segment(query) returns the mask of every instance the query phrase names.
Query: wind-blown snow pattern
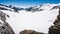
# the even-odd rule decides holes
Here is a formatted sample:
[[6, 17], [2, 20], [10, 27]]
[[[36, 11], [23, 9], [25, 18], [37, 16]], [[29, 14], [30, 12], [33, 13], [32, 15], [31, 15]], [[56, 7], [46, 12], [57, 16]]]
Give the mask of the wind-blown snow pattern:
[[7, 18], [6, 22], [7, 20], [7, 24], [8, 22], [13, 29], [15, 33], [15, 34], [19, 34], [20, 31], [21, 33], [21, 31], [26, 29], [29, 30], [34, 30], [40, 32], [48, 33], [48, 27], [49, 29], [50, 25], [53, 25], [53, 23], [57, 17], [58, 13], [58, 10], [60, 9], [56, 9], [50, 10], [55, 6], [60, 5], [60, 4], [44, 4], [38, 9], [45, 9], [41, 11], [32, 12], [34, 13], [24, 10], [18, 11], [20, 13], [12, 12], [14, 11], [4, 10], [0, 10], [3, 12], [9, 15], [9, 18], [5, 17]]

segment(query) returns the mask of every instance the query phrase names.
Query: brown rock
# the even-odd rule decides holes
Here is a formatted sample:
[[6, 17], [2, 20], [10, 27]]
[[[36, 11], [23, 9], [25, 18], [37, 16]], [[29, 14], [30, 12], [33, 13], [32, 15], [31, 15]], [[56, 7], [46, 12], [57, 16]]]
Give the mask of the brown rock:
[[33, 30], [24, 30], [19, 33], [20, 34], [43, 34], [45, 33], [39, 32], [37, 32]]
[[49, 32], [47, 33], [52, 34], [60, 34], [60, 7], [59, 9], [59, 15], [58, 15], [56, 20], [54, 21], [54, 25], [49, 28]]

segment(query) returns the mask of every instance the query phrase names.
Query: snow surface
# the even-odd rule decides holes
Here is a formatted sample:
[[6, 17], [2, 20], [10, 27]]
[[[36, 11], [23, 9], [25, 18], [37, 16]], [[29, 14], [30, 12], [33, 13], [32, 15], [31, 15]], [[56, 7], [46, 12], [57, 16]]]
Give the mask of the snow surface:
[[[39, 11], [32, 13], [33, 12], [28, 12], [24, 10], [19, 11], [19, 13], [14, 12], [6, 10], [0, 10], [2, 11], [10, 16], [9, 18], [7, 17], [6, 16], [7, 20], [7, 21], [13, 29], [15, 33], [15, 34], [19, 34], [20, 31], [21, 33], [21, 31], [26, 29], [29, 30], [34, 30], [40, 32], [48, 33], [48, 29], [52, 24], [53, 26], [53, 23], [57, 17], [58, 13], [58, 10], [60, 9], [48, 10], [44, 9], [46, 10], [41, 11], [37, 12]], [[46, 8], [49, 9], [51, 7]]]

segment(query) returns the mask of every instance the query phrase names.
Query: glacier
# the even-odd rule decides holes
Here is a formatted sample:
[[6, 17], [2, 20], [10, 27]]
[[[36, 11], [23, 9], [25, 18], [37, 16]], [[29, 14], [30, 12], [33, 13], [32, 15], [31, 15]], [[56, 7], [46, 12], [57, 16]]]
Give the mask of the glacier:
[[6, 17], [6, 22], [8, 22], [13, 29], [15, 33], [15, 34], [19, 34], [19, 32], [21, 32], [23, 30], [34, 30], [38, 32], [41, 32], [48, 33], [49, 29], [50, 26], [54, 24], [53, 23], [57, 17], [58, 13], [58, 10], [60, 9], [56, 9], [50, 10], [53, 6], [60, 5], [60, 4], [46, 4], [48, 5], [44, 4], [46, 5], [42, 5], [42, 7], [38, 9], [45, 9], [41, 11], [31, 12], [29, 12], [25, 10], [17, 11], [20, 13], [12, 12], [14, 11], [4, 10], [0, 10], [3, 12], [7, 14], [8, 16], [9, 14], [9, 18]]

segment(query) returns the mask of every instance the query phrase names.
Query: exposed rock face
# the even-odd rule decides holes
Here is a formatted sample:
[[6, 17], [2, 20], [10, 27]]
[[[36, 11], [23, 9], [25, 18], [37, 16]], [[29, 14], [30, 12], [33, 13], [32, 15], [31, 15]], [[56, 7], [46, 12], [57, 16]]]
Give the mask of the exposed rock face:
[[33, 31], [35, 30], [24, 30], [19, 33], [20, 34], [44, 34], [44, 33]]
[[56, 20], [54, 21], [54, 25], [49, 28], [49, 34], [60, 34], [60, 7], [59, 9], [59, 15], [58, 15]]
[[4, 13], [0, 11], [0, 34], [14, 34], [13, 30], [12, 29], [8, 23], [6, 21], [6, 15], [7, 17], [9, 16]]

